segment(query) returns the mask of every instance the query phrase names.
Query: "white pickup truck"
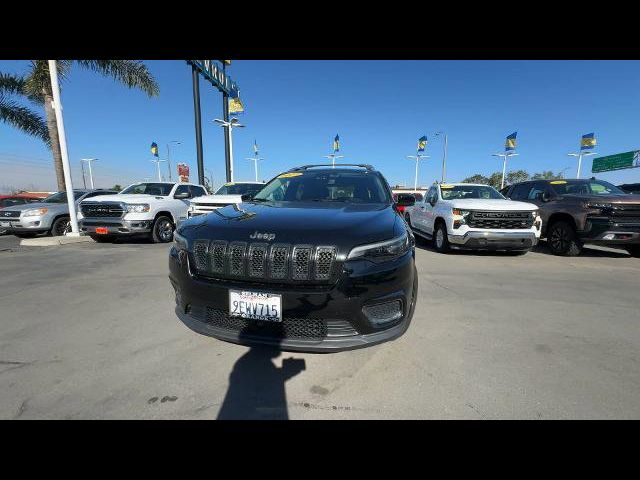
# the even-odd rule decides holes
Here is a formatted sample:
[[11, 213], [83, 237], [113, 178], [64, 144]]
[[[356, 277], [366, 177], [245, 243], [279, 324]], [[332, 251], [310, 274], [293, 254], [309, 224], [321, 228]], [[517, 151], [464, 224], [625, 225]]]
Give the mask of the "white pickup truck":
[[119, 193], [114, 195], [105, 195], [81, 202], [78, 214], [79, 229], [99, 242], [113, 241], [116, 237], [136, 235], [149, 235], [155, 243], [166, 243], [171, 241], [177, 223], [186, 218], [190, 199], [208, 194], [205, 188], [199, 185], [187, 183], [159, 182], [143, 182], [130, 185]]
[[224, 184], [217, 190], [215, 194], [199, 197], [191, 200], [187, 215], [188, 218], [195, 216], [207, 214], [217, 209], [228, 205], [237, 204], [242, 202], [242, 195], [248, 194], [253, 196], [262, 189], [265, 184], [261, 182], [230, 182]]
[[541, 222], [536, 204], [508, 200], [492, 187], [485, 185], [456, 183], [454, 184], [434, 184], [425, 195], [423, 199], [405, 211], [405, 219], [416, 235], [432, 240], [436, 250], [443, 253], [451, 248], [505, 250], [525, 253], [535, 246], [540, 238]]

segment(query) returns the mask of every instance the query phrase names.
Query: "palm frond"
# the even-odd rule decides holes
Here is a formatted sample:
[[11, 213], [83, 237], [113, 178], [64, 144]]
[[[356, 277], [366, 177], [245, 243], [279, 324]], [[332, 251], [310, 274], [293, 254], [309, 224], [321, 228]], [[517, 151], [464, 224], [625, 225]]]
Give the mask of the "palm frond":
[[136, 88], [142, 90], [150, 97], [159, 96], [159, 86], [147, 68], [141, 61], [133, 60], [75, 60], [78, 64], [85, 68], [95, 71], [118, 81], [130, 88]]
[[30, 109], [19, 104], [0, 93], [0, 121], [8, 124], [30, 135], [42, 139], [50, 147], [50, 141], [49, 134], [46, 123], [41, 116]]

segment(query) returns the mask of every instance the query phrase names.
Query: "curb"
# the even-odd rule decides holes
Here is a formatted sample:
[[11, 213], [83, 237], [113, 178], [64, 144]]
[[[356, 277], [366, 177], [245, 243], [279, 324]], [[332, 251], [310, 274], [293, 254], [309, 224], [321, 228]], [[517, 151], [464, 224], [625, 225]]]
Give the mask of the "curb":
[[59, 236], [57, 237], [45, 237], [25, 239], [21, 239], [20, 244], [22, 246], [53, 246], [80, 243], [93, 242], [92, 238], [88, 236], [71, 237], [65, 236]]

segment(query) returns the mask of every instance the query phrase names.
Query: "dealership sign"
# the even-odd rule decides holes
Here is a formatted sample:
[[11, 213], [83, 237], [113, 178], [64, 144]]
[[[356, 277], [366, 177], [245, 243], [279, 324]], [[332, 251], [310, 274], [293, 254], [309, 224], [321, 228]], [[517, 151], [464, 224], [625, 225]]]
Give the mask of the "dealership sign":
[[179, 163], [177, 166], [178, 174], [181, 182], [188, 182], [189, 180], [189, 167], [188, 165], [183, 163]]
[[608, 156], [594, 158], [592, 165], [592, 173], [596, 173], [608, 171], [617, 170], [640, 167], [640, 151], [632, 151]]
[[222, 92], [230, 96], [234, 97], [238, 90], [237, 84], [227, 75], [219, 64], [212, 60], [187, 60], [187, 62], [196, 68], [200, 74]]

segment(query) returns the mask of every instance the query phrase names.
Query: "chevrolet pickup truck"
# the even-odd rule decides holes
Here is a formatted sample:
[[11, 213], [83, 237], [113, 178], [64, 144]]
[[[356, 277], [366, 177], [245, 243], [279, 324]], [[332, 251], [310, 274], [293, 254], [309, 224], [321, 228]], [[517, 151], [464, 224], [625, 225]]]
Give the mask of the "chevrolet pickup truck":
[[508, 200], [492, 187], [478, 184], [455, 183], [457, 184], [434, 184], [425, 195], [424, 199], [405, 211], [405, 218], [415, 235], [434, 241], [434, 247], [438, 252], [445, 253], [452, 248], [460, 249], [504, 250], [525, 253], [538, 243], [541, 231], [541, 222], [536, 204]]
[[116, 195], [108, 195], [81, 202], [78, 217], [80, 230], [98, 242], [110, 242], [119, 237], [137, 235], [150, 236], [154, 243], [167, 243], [171, 241], [178, 221], [186, 218], [190, 199], [207, 194], [203, 186], [186, 183], [154, 182], [133, 183]]

